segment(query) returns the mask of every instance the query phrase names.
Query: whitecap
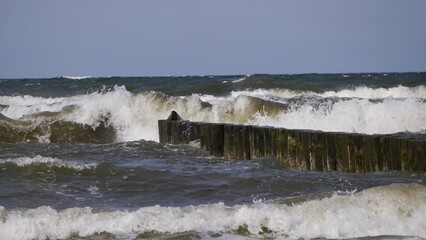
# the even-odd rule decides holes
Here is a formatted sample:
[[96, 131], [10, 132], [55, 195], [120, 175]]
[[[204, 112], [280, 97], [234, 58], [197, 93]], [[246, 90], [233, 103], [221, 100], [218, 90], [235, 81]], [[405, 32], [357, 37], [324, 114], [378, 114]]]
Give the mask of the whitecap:
[[405, 236], [426, 237], [426, 224], [424, 220], [426, 215], [426, 187], [418, 184], [391, 184], [393, 185], [375, 187], [353, 194], [333, 196], [289, 205], [265, 200], [231, 206], [219, 203], [180, 207], [166, 207], [156, 206], [144, 207], [134, 211], [123, 210], [105, 211], [96, 211], [91, 208], [71, 208], [63, 210], [56, 210], [48, 206], [24, 210], [25, 209], [7, 210], [0, 206], [0, 215], [2, 219], [0, 223], [0, 239], [63, 239], [71, 237], [89, 237], [99, 233], [107, 233], [117, 237], [126, 238], [135, 238], [141, 234], [152, 232], [163, 234], [169, 234], [190, 232], [227, 234], [229, 237], [244, 229], [251, 237], [258, 238], [269, 234], [273, 237], [287, 237], [292, 239], [333, 238], [351, 238], [381, 236]]

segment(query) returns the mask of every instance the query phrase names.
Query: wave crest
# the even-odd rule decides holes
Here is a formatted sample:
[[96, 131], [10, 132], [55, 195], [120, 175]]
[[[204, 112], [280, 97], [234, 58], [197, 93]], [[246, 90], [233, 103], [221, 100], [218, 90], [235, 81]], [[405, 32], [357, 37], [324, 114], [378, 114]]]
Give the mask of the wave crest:
[[426, 237], [426, 226], [424, 220], [426, 212], [426, 187], [418, 184], [395, 184], [387, 186], [376, 187], [351, 195], [338, 195], [318, 200], [312, 200], [294, 205], [288, 205], [271, 202], [257, 201], [251, 204], [228, 206], [222, 203], [182, 207], [167, 207], [155, 206], [141, 208], [135, 211], [118, 210], [114, 211], [95, 211], [90, 208], [72, 208], [59, 211], [47, 206], [25, 210], [6, 210], [0, 207], [0, 214], [3, 220], [0, 224], [0, 238], [23, 239], [30, 239], [67, 238], [71, 236], [87, 237], [102, 233], [107, 233], [117, 237], [134, 238], [145, 233], [156, 232], [162, 234], [169, 234], [189, 232], [229, 234], [238, 234], [242, 232], [254, 237], [264, 236], [269, 233], [272, 237], [307, 238], [350, 238], [385, 235]]

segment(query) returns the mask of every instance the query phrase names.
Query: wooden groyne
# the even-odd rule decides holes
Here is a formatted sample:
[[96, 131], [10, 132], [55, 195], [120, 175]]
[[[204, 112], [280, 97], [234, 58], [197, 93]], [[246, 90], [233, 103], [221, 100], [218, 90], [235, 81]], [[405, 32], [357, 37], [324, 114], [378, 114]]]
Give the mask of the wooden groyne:
[[172, 112], [168, 120], [158, 120], [160, 143], [185, 144], [195, 140], [200, 140], [201, 146], [205, 148], [210, 154], [230, 160], [237, 159], [255, 159], [265, 157], [273, 157], [292, 169], [327, 171], [358, 172], [369, 172], [393, 170], [408, 171], [426, 171], [426, 139], [422, 136], [413, 137], [392, 135], [372, 135], [291, 129], [255, 126], [183, 121], [176, 112]]

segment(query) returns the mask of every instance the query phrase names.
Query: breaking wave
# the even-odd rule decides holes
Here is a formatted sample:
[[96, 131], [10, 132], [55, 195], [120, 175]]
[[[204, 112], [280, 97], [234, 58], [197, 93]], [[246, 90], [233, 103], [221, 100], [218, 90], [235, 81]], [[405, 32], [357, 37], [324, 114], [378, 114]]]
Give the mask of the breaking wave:
[[308, 129], [375, 134], [387, 134], [401, 132], [426, 132], [426, 87], [423, 85], [415, 87], [404, 87], [380, 88], [358, 87], [352, 90], [346, 89], [338, 91], [315, 92], [284, 89], [261, 89], [234, 91], [225, 96], [194, 94], [186, 96], [171, 96], [155, 91], [131, 93], [123, 86], [117, 86], [108, 90], [69, 97], [49, 98], [26, 96], [0, 96], [0, 142], [90, 142], [97, 143], [129, 141], [144, 139], [158, 141], [157, 119], [166, 119], [172, 110], [177, 111], [185, 120], [263, 125], [299, 129]]
[[393, 184], [386, 186], [375, 187], [353, 194], [334, 194], [333, 196], [294, 204], [284, 204], [279, 201], [256, 201], [251, 204], [243, 204], [230, 206], [220, 203], [181, 207], [166, 207], [156, 206], [146, 207], [131, 211], [127, 210], [97, 211], [91, 208], [71, 208], [63, 210], [56, 210], [48, 206], [31, 209], [14, 209], [10, 210], [0, 207], [0, 239], [63, 239], [73, 237], [87, 237], [106, 234], [112, 237], [129, 239], [148, 234], [166, 235], [193, 232], [200, 234], [213, 234], [217, 237], [228, 235], [237, 237], [241, 235], [255, 237], [287, 237], [292, 239], [309, 238], [348, 238], [382, 236], [405, 236], [426, 237], [426, 187], [418, 184]]
[[281, 113], [275, 117], [270, 117], [269, 115], [258, 113], [250, 123], [257, 125], [264, 125], [294, 129], [310, 129], [337, 132], [366, 133], [364, 134], [390, 134], [400, 132], [414, 132], [423, 133], [426, 129], [426, 105], [423, 100], [413, 99], [386, 99], [380, 102], [374, 102], [367, 99], [351, 99], [349, 100], [340, 100], [336, 102], [329, 100], [317, 105], [313, 104], [293, 105], [286, 111]]

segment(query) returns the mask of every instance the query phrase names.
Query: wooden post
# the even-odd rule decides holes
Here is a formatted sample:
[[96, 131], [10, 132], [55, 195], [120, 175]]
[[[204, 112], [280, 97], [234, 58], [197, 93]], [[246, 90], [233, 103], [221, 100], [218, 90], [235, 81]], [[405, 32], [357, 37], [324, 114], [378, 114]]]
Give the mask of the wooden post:
[[304, 170], [355, 172], [366, 172], [396, 170], [405, 171], [426, 171], [426, 139], [422, 137], [404, 137], [392, 135], [372, 135], [315, 131], [253, 126], [196, 122], [185, 121], [174, 110], [167, 120], [158, 120], [160, 143], [184, 144], [199, 139], [202, 147], [206, 149], [210, 154], [232, 160], [255, 159], [270, 156], [274, 157], [290, 168]]

